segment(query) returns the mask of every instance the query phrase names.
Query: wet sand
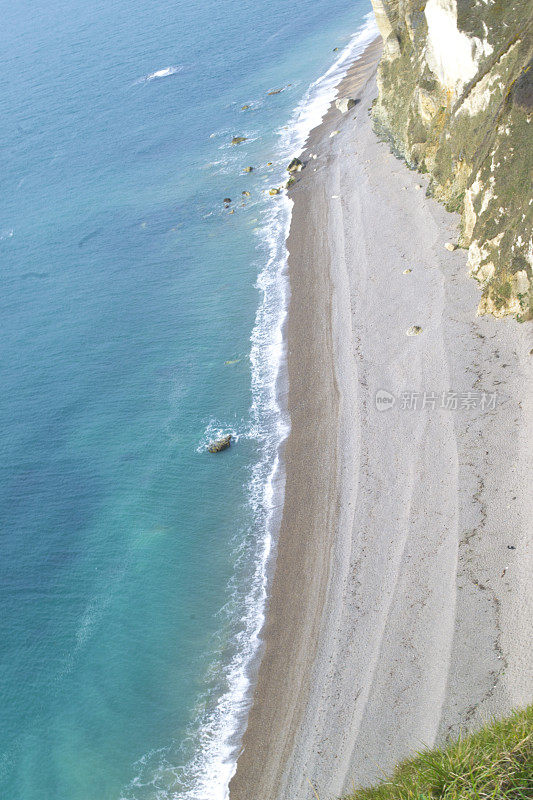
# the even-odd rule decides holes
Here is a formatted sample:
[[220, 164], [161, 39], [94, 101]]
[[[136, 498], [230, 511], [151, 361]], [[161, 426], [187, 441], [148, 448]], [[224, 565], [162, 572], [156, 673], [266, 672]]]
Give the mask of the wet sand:
[[[291, 295], [287, 327], [290, 433], [284, 453], [286, 472], [285, 500], [265, 629], [262, 660], [235, 777], [230, 786], [231, 800], [301, 800], [314, 797], [312, 785], [323, 800], [378, 778], [415, 750], [530, 700], [533, 692], [530, 656], [533, 498], [530, 490], [533, 444], [532, 327], [475, 315], [480, 290], [466, 272], [466, 252], [445, 250], [444, 243], [458, 240], [458, 219], [425, 195], [427, 178], [408, 170], [373, 133], [368, 112], [376, 91], [374, 74], [381, 47], [376, 40], [354, 64], [338, 92], [360, 100], [344, 116], [333, 105], [320, 126], [313, 131], [302, 159], [307, 164], [290, 194], [295, 203], [288, 242]], [[422, 327], [419, 336], [405, 335], [411, 325]]]

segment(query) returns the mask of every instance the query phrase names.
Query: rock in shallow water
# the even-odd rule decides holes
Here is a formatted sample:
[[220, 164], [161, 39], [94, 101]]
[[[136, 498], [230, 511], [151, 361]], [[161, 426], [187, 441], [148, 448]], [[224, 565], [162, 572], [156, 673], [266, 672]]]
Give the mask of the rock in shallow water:
[[222, 451], [230, 447], [232, 435], [229, 434], [221, 438], [210, 443], [207, 450], [211, 453], [217, 453]]
[[287, 167], [287, 171], [292, 174], [292, 173], [301, 171], [304, 166], [303, 162], [298, 158], [293, 158]]

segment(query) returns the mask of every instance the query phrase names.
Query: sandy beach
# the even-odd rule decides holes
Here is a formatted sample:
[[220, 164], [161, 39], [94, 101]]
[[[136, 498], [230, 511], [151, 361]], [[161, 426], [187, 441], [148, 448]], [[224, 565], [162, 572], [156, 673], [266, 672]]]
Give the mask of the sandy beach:
[[[382, 45], [376, 40], [355, 63], [339, 88], [339, 97], [357, 97], [358, 105], [343, 115], [333, 105], [320, 126], [313, 131], [302, 159], [307, 164], [290, 193], [294, 206], [288, 246], [291, 296], [287, 327], [290, 433], [285, 449], [286, 490], [260, 668], [237, 770], [230, 787], [231, 800], [307, 800], [317, 794], [327, 800], [388, 773], [396, 762], [422, 747], [530, 701], [533, 693], [530, 651], [533, 495], [530, 484], [533, 448], [532, 325], [476, 316], [480, 288], [467, 274], [464, 250], [447, 251], [444, 243], [458, 241], [458, 218], [426, 195], [427, 178], [406, 168], [374, 134], [368, 112], [377, 93], [374, 74]], [[422, 328], [418, 335], [405, 335], [410, 326]]]

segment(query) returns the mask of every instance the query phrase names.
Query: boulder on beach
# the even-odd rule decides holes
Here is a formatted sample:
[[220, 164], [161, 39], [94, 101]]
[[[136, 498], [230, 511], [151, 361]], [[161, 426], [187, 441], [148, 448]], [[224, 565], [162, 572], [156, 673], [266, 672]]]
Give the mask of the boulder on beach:
[[335, 102], [336, 107], [341, 113], [345, 113], [352, 108], [357, 104], [356, 100], [352, 98], [345, 97], [343, 98], [338, 98]]
[[446, 242], [444, 246], [445, 246], [445, 248], [451, 252], [452, 252], [459, 248], [458, 247], [455, 243], [450, 242]]
[[296, 182], [296, 178], [292, 176], [291, 176], [288, 180], [285, 185], [285, 188], [288, 189]]
[[222, 451], [230, 447], [232, 435], [230, 434], [224, 436], [217, 440], [215, 440], [209, 444], [208, 449], [209, 453], [217, 453]]
[[418, 335], [422, 332], [422, 328], [420, 326], [416, 325], [412, 325], [407, 329], [406, 334], [408, 336], [414, 336]]
[[304, 167], [303, 162], [298, 158], [293, 158], [287, 167], [287, 171], [292, 174], [293, 173], [301, 171]]
[[239, 136], [234, 136], [231, 142], [231, 145], [237, 145], [247, 140], [247, 137]]

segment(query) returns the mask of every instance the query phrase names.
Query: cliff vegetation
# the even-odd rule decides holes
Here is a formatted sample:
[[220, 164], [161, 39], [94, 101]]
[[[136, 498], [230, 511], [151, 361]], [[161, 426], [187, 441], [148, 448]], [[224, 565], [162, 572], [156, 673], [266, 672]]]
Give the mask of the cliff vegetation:
[[344, 800], [446, 800], [530, 800], [533, 795], [533, 705], [506, 718], [489, 724], [476, 733], [464, 737], [444, 747], [422, 752], [414, 758], [399, 765], [390, 780], [385, 780], [377, 786], [357, 791]]

